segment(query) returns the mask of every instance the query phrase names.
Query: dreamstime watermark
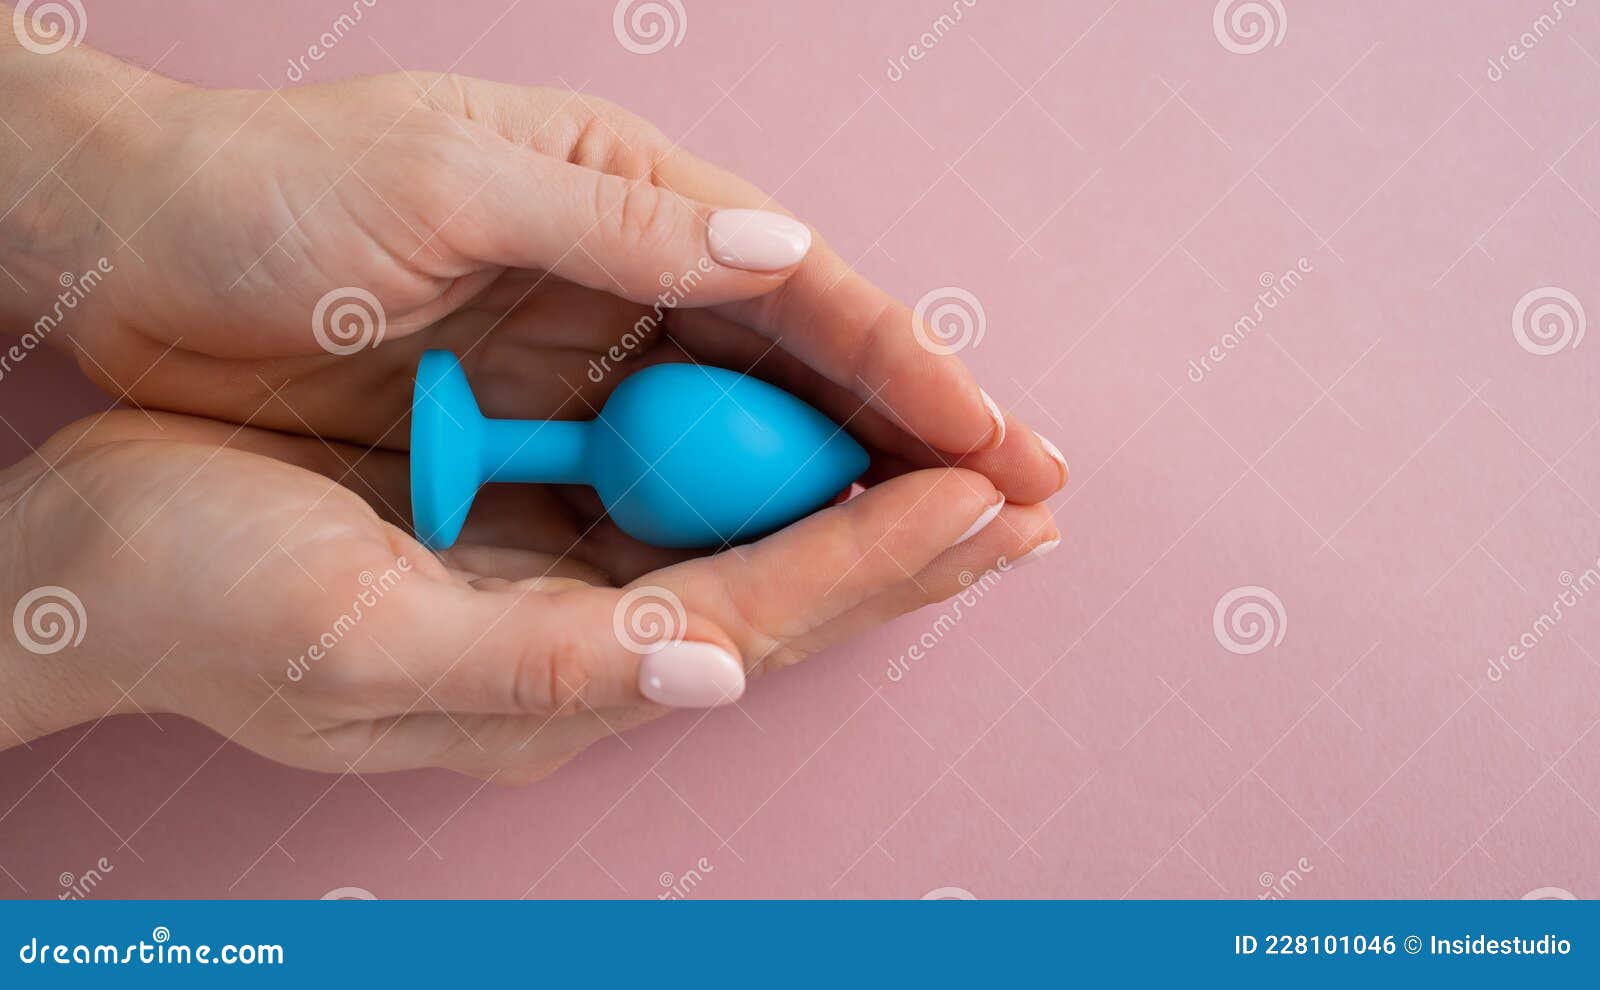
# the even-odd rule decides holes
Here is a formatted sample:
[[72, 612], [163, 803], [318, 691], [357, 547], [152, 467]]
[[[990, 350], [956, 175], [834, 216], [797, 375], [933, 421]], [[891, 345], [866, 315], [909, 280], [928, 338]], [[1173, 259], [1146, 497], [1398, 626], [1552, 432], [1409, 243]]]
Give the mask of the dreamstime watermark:
[[668, 872], [662, 872], [658, 878], [659, 886], [665, 889], [657, 895], [658, 900], [678, 900], [687, 899], [700, 885], [708, 874], [714, 872], [715, 868], [707, 857], [701, 856], [690, 869], [678, 875]]
[[1213, 28], [1217, 41], [1228, 51], [1235, 54], [1254, 54], [1281, 44], [1286, 32], [1288, 16], [1281, 0], [1218, 0], [1213, 13]]
[[402, 576], [410, 572], [412, 568], [408, 558], [399, 555], [394, 566], [388, 568], [379, 576], [369, 570], [360, 572], [358, 579], [363, 588], [352, 600], [350, 606], [335, 619], [330, 628], [313, 641], [299, 657], [289, 660], [285, 671], [289, 681], [298, 683], [311, 671], [313, 663], [322, 661], [400, 581]]
[[949, 11], [941, 14], [907, 48], [905, 54], [889, 58], [885, 76], [891, 82], [901, 81], [910, 71], [912, 63], [920, 62], [932, 52], [964, 17], [967, 11], [976, 7], [979, 0], [948, 0]]
[[226, 944], [215, 947], [208, 944], [189, 945], [172, 942], [172, 932], [165, 926], [158, 925], [151, 930], [148, 943], [142, 936], [137, 942], [125, 945], [109, 944], [42, 944], [36, 936], [20, 944], [17, 955], [20, 962], [27, 966], [112, 965], [284, 965], [284, 948], [277, 944]]
[[962, 571], [957, 578], [964, 589], [952, 597], [929, 628], [925, 631], [898, 657], [890, 660], [885, 672], [889, 681], [898, 683], [910, 672], [912, 665], [925, 659], [959, 623], [965, 614], [975, 607], [982, 598], [1000, 582], [1004, 574], [1016, 566], [1002, 556], [994, 568], [975, 576], [971, 571]]
[[50, 55], [81, 44], [87, 27], [87, 16], [80, 0], [19, 0], [13, 12], [13, 27], [16, 38], [24, 49], [35, 54]]
[[631, 652], [643, 654], [654, 653], [670, 645], [682, 642], [687, 632], [687, 613], [681, 601], [675, 593], [663, 587], [647, 585], [628, 590], [615, 605], [613, 616], [613, 632], [619, 644]]
[[0, 380], [10, 373], [48, 338], [60, 325], [69, 311], [73, 310], [90, 295], [115, 268], [108, 258], [102, 257], [91, 267], [82, 273], [64, 272], [57, 278], [61, 288], [50, 311], [39, 317], [28, 331], [24, 332], [8, 349], [0, 353]]
[[1228, 590], [1218, 601], [1213, 611], [1213, 632], [1218, 643], [1230, 652], [1240, 655], [1254, 654], [1270, 646], [1275, 647], [1283, 641], [1287, 626], [1287, 613], [1279, 596], [1269, 589], [1261, 586], [1247, 585]]
[[1565, 17], [1565, 12], [1576, 7], [1579, 0], [1549, 0], [1549, 10], [1536, 17], [1525, 31], [1506, 47], [1505, 54], [1489, 57], [1486, 74], [1489, 81], [1496, 83], [1503, 80], [1512, 67], [1512, 63], [1521, 62], [1548, 36]]
[[613, 12], [613, 33], [622, 47], [633, 54], [647, 55], [659, 52], [670, 46], [677, 47], [683, 42], [687, 28], [687, 13], [681, 0], [618, 0]]
[[13, 631], [19, 643], [30, 652], [40, 655], [49, 655], [81, 644], [86, 634], [88, 617], [81, 599], [67, 588], [51, 585], [34, 588], [18, 601], [13, 613]]
[[1528, 353], [1538, 356], [1550, 356], [1578, 346], [1586, 333], [1586, 315], [1580, 301], [1570, 292], [1557, 286], [1545, 286], [1530, 291], [1522, 296], [1515, 305], [1511, 319], [1511, 331], [1518, 344]]
[[986, 314], [980, 301], [971, 291], [955, 286], [942, 286], [924, 294], [914, 306], [912, 320], [913, 336], [923, 348], [933, 354], [948, 355], [979, 346], [986, 332]]
[[386, 314], [380, 302], [373, 293], [363, 288], [348, 286], [334, 289], [324, 294], [315, 306], [312, 315], [312, 334], [321, 348], [332, 355], [347, 356], [369, 347], [376, 348], [383, 340], [386, 330]]
[[78, 875], [65, 871], [59, 875], [58, 881], [63, 890], [58, 896], [58, 900], [81, 900], [87, 898], [115, 868], [106, 857], [100, 857], [92, 867]]
[[598, 384], [619, 364], [629, 356], [643, 347], [665, 319], [667, 312], [678, 307], [716, 266], [710, 258], [701, 256], [693, 267], [678, 275], [668, 272], [661, 273], [659, 280], [664, 289], [658, 294], [650, 312], [639, 317], [630, 329], [598, 359], [591, 359], [586, 374], [591, 382]]
[[1557, 579], [1563, 590], [1557, 593], [1548, 609], [1542, 611], [1536, 619], [1497, 657], [1490, 659], [1485, 676], [1492, 682], [1500, 682], [1512, 668], [1513, 664], [1521, 663], [1576, 607], [1591, 591], [1600, 586], [1600, 558], [1576, 577], [1571, 571], [1563, 571]]
[[1257, 278], [1262, 290], [1258, 293], [1250, 311], [1239, 316], [1230, 329], [1199, 358], [1189, 361], [1185, 376], [1193, 383], [1198, 384], [1235, 350], [1242, 346], [1263, 324], [1271, 313], [1303, 283], [1304, 276], [1314, 271], [1314, 266], [1306, 257], [1300, 257], [1294, 266], [1280, 274], [1265, 271]]
[[366, 13], [377, 6], [377, 0], [349, 0], [348, 9], [337, 15], [326, 30], [308, 47], [303, 55], [289, 59], [285, 75], [288, 82], [295, 83], [303, 81], [311, 71], [310, 64], [322, 61], [349, 35], [362, 20]]
[[1256, 895], [1258, 900], [1276, 900], [1288, 898], [1299, 885], [1304, 881], [1305, 875], [1314, 871], [1314, 867], [1307, 857], [1300, 857], [1293, 867], [1276, 875], [1270, 872], [1262, 872], [1258, 877], [1258, 883], [1264, 890]]

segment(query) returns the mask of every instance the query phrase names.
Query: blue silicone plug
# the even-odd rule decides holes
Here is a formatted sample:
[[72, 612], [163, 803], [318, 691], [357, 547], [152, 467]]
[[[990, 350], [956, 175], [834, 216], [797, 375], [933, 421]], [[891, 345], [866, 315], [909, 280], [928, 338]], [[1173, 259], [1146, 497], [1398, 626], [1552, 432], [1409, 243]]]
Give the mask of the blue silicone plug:
[[801, 400], [765, 382], [735, 372], [693, 364], [655, 364], [620, 382], [595, 420], [586, 422], [501, 420], [482, 416], [457, 358], [447, 351], [426, 351], [419, 362], [412, 407], [411, 486], [414, 525], [418, 539], [433, 550], [448, 548], [456, 541], [478, 489], [486, 482], [586, 484], [596, 489], [611, 518], [625, 533], [654, 546], [683, 548], [706, 547], [750, 539], [782, 527], [822, 507], [866, 470], [869, 455], [845, 430]]

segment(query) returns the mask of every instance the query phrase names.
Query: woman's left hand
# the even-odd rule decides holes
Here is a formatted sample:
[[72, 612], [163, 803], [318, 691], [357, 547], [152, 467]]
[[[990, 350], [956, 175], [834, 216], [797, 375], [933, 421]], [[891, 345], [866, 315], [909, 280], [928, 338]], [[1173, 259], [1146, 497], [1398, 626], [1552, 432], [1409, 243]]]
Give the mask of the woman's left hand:
[[1014, 503], [1038, 503], [1065, 484], [1066, 461], [1015, 418], [1001, 414], [957, 356], [920, 344], [911, 310], [871, 284], [752, 185], [681, 150], [641, 118], [590, 96], [444, 75], [396, 74], [276, 92], [205, 90], [150, 76], [83, 48], [31, 63], [25, 75], [0, 48], [0, 78], [40, 97], [14, 126], [36, 136], [15, 187], [50, 160], [56, 143], [39, 137], [41, 105], [95, 122], [60, 164], [61, 182], [44, 175], [7, 222], [34, 250], [8, 268], [41, 286], [109, 257], [115, 266], [66, 318], [63, 332], [86, 373], [142, 405], [403, 450], [415, 361], [424, 348], [446, 348], [460, 355], [490, 416], [591, 419], [613, 386], [640, 361], [695, 360], [765, 377], [808, 399], [881, 454], [879, 477], [907, 468], [958, 465], [981, 472]]

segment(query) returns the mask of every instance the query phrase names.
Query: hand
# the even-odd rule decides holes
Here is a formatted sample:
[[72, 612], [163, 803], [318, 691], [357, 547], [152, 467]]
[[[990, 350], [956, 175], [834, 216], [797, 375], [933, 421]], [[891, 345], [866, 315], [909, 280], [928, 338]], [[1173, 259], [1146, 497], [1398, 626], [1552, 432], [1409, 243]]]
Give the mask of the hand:
[[[530, 503], [492, 490], [458, 546], [436, 559], [394, 523], [407, 481], [404, 456], [173, 415], [120, 411], [74, 425], [0, 478], [0, 541], [13, 548], [4, 601], [19, 601], [35, 588], [54, 585], [73, 594], [82, 612], [19, 614], [19, 640], [0, 653], [0, 726], [22, 740], [114, 712], [180, 712], [265, 755], [296, 766], [341, 772], [442, 766], [508, 783], [546, 775], [591, 743], [670, 710], [733, 702], [744, 689], [745, 673], [789, 664], [849, 634], [960, 591], [972, 577], [1056, 538], [1043, 507], [1007, 505], [983, 476], [959, 468], [912, 471], [746, 547], [691, 561], [632, 543], [585, 547], [587, 557], [482, 545], [511, 513], [559, 544], [575, 521], [548, 489]], [[964, 538], [984, 518], [1005, 520]]]
[[[879, 478], [907, 468], [962, 464], [988, 477], [1013, 503], [1037, 503], [1062, 487], [1067, 467], [1057, 452], [992, 403], [957, 358], [918, 346], [910, 310], [869, 283], [753, 186], [677, 148], [652, 126], [616, 107], [583, 95], [428, 74], [391, 75], [275, 92], [196, 90], [77, 48], [18, 68], [0, 56], [5, 84], [51, 97], [18, 102], [34, 114], [14, 124], [36, 148], [0, 187], [22, 189], [11, 240], [34, 245], [22, 277], [40, 285], [111, 256], [117, 269], [68, 316], [65, 333], [86, 372], [113, 392], [149, 406], [403, 450], [414, 363], [423, 348], [447, 348], [461, 356], [487, 413], [494, 416], [591, 418], [628, 367], [641, 361], [694, 360], [758, 374], [809, 399], [882, 455]], [[355, 302], [351, 289], [372, 295], [365, 324], [323, 301]], [[43, 170], [79, 127], [89, 128], [53, 176]], [[64, 128], [33, 108], [65, 102], [73, 124]], [[667, 298], [664, 320], [650, 315]]]

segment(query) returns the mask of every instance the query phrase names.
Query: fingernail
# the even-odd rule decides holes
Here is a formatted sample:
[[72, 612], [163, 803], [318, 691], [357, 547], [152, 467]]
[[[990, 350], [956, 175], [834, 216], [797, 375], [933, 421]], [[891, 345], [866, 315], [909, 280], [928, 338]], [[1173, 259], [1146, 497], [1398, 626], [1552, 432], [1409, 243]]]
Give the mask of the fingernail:
[[670, 644], [642, 658], [639, 675], [640, 692], [651, 700], [670, 707], [707, 708], [732, 703], [742, 696], [745, 686], [745, 676], [741, 663], [727, 651], [708, 643], [685, 641]]
[[990, 443], [990, 448], [997, 448], [1003, 443], [1006, 433], [1005, 419], [1003, 414], [998, 406], [985, 390], [980, 388], [980, 396], [988, 411], [994, 423], [993, 438]]
[[1012, 567], [1022, 566], [1048, 554], [1057, 548], [1061, 541], [1058, 537], [1040, 544], [1012, 563]]
[[852, 483], [849, 488], [836, 497], [835, 504], [844, 504], [858, 497], [866, 491], [865, 487], [857, 483]]
[[1046, 438], [1036, 432], [1035, 436], [1046, 453], [1059, 465], [1061, 473], [1061, 485], [1065, 485], [1069, 476], [1069, 468], [1065, 458], [1059, 448]]
[[746, 209], [726, 209], [713, 212], [708, 227], [708, 240], [711, 255], [723, 265], [750, 271], [777, 271], [799, 263], [809, 250], [812, 238], [810, 229], [802, 223], [778, 213]]
[[983, 512], [973, 523], [952, 545], [957, 545], [965, 542], [977, 534], [995, 519], [1005, 504], [1004, 496], [998, 496], [995, 502], [984, 510]]

